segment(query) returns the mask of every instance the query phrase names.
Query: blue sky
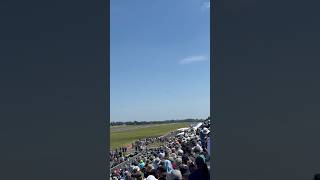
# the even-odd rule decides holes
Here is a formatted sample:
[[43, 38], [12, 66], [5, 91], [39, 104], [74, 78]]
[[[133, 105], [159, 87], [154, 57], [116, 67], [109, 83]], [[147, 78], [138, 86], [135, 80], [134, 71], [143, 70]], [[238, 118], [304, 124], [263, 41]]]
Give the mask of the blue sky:
[[111, 121], [147, 121], [190, 118], [204, 118], [210, 115], [210, 106], [210, 28], [209, 24], [210, 14], [208, 0], [111, 0], [110, 49], [110, 67], [111, 71], [110, 84], [110, 103]]

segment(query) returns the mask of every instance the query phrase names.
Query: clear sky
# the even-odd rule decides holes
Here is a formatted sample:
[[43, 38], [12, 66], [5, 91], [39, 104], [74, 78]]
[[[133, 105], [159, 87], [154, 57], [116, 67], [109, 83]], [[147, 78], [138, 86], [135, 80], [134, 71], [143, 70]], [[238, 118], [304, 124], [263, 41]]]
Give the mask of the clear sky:
[[110, 61], [111, 76], [110, 83], [110, 101], [111, 121], [147, 121], [192, 118], [205, 118], [209, 116], [210, 112], [210, 30], [209, 22], [210, 18], [209, 0], [111, 0], [111, 15], [110, 34], [111, 38]]

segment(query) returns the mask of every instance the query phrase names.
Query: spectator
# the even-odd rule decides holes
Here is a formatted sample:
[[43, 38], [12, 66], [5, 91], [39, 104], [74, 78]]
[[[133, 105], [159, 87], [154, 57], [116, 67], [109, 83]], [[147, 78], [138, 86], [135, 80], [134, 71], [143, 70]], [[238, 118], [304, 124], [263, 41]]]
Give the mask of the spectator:
[[171, 162], [172, 168], [172, 169], [176, 169], [176, 166], [174, 158], [172, 156], [167, 159]]
[[166, 180], [166, 171], [164, 167], [163, 166], [159, 166], [157, 173], [158, 179], [159, 180]]
[[179, 167], [180, 171], [182, 175], [182, 179], [184, 180], [188, 180], [188, 178], [190, 174], [189, 167], [187, 165], [183, 164], [180, 166]]
[[154, 168], [157, 169], [158, 169], [158, 168], [160, 164], [160, 160], [161, 161], [158, 157], [154, 159], [153, 164]]
[[205, 162], [205, 160], [203, 156], [197, 156], [195, 163], [196, 163], [196, 170], [194, 172], [190, 174], [189, 179], [190, 180], [200, 180], [198, 179], [205, 180], [209, 180], [210, 178], [209, 171], [207, 166]]
[[133, 175], [132, 173], [131, 177], [137, 180], [143, 180], [143, 173], [141, 172], [139, 167], [135, 166], [133, 169]]
[[182, 159], [180, 158], [176, 158], [175, 160], [175, 164], [176, 168], [175, 169], [179, 168], [182, 163]]
[[150, 164], [148, 164], [145, 169], [146, 169], [145, 174], [145, 178], [149, 176], [150, 175], [156, 176], [156, 172], [152, 165]]
[[[140, 139], [132, 144], [138, 151], [140, 147], [147, 150], [139, 153], [133, 149], [134, 152], [125, 153], [127, 148], [125, 147], [120, 148], [120, 150], [110, 151], [110, 163], [113, 163], [112, 167], [119, 164], [115, 172], [113, 167], [111, 178], [113, 179], [126, 180], [140, 180], [144, 179], [151, 180], [184, 180], [195, 179], [199, 180], [202, 179], [206, 180], [209, 179], [209, 171], [206, 162], [211, 157], [207, 149], [211, 149], [209, 143], [203, 143], [203, 138], [205, 142], [209, 140], [209, 133], [210, 123], [204, 121], [203, 125], [197, 128], [196, 128], [194, 132], [192, 127], [185, 131], [183, 135], [175, 136], [175, 133], [171, 133], [171, 135], [154, 138], [150, 138]], [[153, 149], [147, 148], [148, 145], [156, 141], [164, 143], [162, 145]]]
[[140, 160], [140, 163], [138, 165], [140, 169], [143, 169], [145, 165], [144, 161], [142, 160]]
[[172, 167], [171, 161], [169, 160], [165, 160], [164, 163], [164, 167], [163, 165], [164, 169], [165, 167], [166, 173], [170, 173], [171, 172], [173, 168]]
[[129, 171], [125, 171], [124, 175], [125, 173], [125, 179], [127, 180], [131, 180], [131, 173]]
[[154, 175], [150, 175], [145, 179], [148, 180], [157, 180]]
[[167, 173], [166, 178], [166, 180], [182, 180], [182, 175], [180, 171], [181, 170], [173, 170], [169, 173]]
[[160, 160], [164, 159], [165, 155], [164, 153], [159, 153], [158, 158], [159, 156]]

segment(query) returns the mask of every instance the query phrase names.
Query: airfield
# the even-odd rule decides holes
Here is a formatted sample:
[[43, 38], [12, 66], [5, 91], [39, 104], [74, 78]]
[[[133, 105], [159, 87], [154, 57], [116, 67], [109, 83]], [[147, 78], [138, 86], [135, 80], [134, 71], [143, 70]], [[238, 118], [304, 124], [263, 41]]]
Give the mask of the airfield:
[[186, 123], [182, 122], [184, 123], [177, 123], [159, 124], [137, 125], [131, 125], [111, 126], [110, 129], [110, 146], [111, 150], [115, 149], [116, 148], [128, 146], [133, 142], [136, 140], [148, 137], [157, 137], [168, 134], [169, 133], [180, 128], [184, 128], [189, 126], [190, 124], [191, 123]]

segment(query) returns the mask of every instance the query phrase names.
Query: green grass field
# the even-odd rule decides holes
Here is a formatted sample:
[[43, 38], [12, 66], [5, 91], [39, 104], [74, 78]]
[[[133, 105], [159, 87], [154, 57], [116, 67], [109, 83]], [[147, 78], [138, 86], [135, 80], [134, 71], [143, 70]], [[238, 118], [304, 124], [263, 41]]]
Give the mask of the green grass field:
[[118, 126], [111, 127], [110, 148], [114, 149], [118, 147], [122, 147], [131, 143], [140, 138], [151, 137], [156, 137], [164, 135], [174, 130], [185, 127], [187, 127], [190, 125], [187, 123], [171, 123], [173, 124], [168, 124], [139, 126], [139, 128], [136, 128], [136, 126], [126, 126], [122, 127]]

